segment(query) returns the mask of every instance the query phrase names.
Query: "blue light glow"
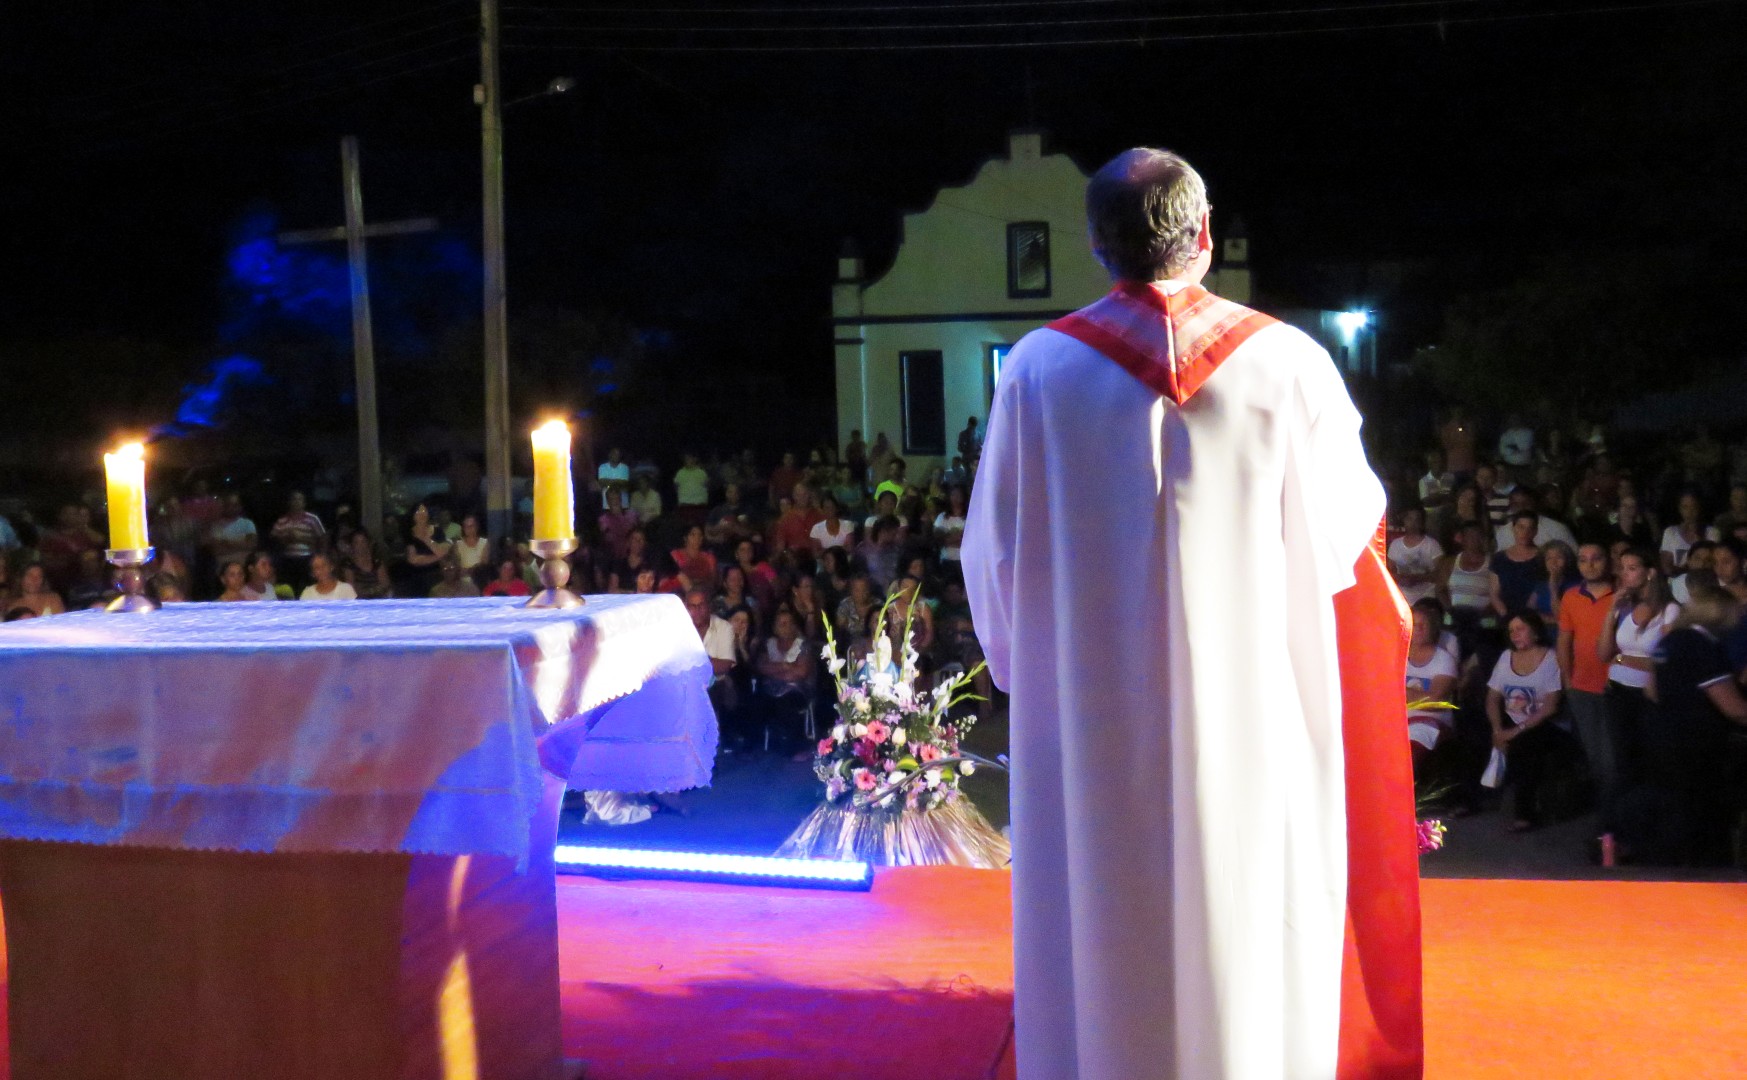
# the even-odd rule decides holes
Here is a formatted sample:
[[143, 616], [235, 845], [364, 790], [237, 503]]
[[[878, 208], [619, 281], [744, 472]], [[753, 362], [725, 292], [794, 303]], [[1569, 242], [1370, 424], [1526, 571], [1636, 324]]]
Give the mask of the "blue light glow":
[[1369, 314], [1364, 311], [1344, 311], [1335, 315], [1336, 324], [1343, 334], [1350, 339], [1369, 324]]
[[617, 873], [622, 875], [676, 877], [701, 880], [715, 879], [733, 883], [870, 888], [873, 868], [865, 862], [810, 860], [727, 854], [628, 849], [577, 845], [557, 845], [554, 858], [560, 871]]
[[159, 426], [153, 433], [153, 438], [184, 435], [195, 429], [215, 427], [221, 422], [226, 404], [238, 388], [270, 382], [261, 363], [249, 356], [233, 355], [216, 361], [208, 366], [205, 380], [183, 386], [183, 397], [173, 422]]

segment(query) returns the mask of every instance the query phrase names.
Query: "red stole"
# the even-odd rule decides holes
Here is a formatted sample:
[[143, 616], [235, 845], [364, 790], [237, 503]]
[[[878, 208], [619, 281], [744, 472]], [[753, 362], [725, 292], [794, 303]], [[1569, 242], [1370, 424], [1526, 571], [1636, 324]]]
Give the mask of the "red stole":
[[1423, 1074], [1423, 1047], [1419, 870], [1414, 788], [1402, 690], [1411, 626], [1410, 614], [1386, 567], [1384, 529], [1380, 529], [1355, 566], [1355, 584], [1334, 598], [1342, 694], [1348, 845], [1347, 919], [1343, 958], [1338, 1080], [1418, 1080]]
[[[1411, 621], [1406, 607], [1387, 570], [1382, 529], [1356, 563], [1356, 584], [1334, 597], [1342, 694], [1348, 848], [1347, 916], [1343, 952], [1338, 1080], [1417, 1080], [1423, 1073], [1419, 873], [1413, 781], [1402, 690]], [[1277, 320], [1189, 285], [1168, 296], [1149, 285], [1123, 281], [1103, 299], [1049, 325], [1104, 354], [1162, 396], [1182, 406], [1243, 342]]]
[[1167, 295], [1150, 285], [1124, 280], [1101, 300], [1048, 325], [1052, 329], [1076, 338], [1110, 358], [1150, 388], [1182, 406], [1228, 356], [1256, 332], [1278, 322], [1271, 317], [1216, 296], [1194, 284]]

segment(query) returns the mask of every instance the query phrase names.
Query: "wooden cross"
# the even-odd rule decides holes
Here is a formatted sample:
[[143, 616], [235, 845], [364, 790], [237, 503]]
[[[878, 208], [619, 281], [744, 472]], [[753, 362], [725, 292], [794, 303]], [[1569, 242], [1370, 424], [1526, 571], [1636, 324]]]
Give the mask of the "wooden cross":
[[420, 218], [369, 224], [364, 223], [357, 137], [347, 136], [341, 139], [345, 224], [336, 227], [278, 233], [277, 240], [283, 246], [343, 240], [347, 243], [359, 437], [359, 525], [380, 537], [383, 521], [381, 452], [378, 423], [373, 336], [368, 287], [366, 244], [368, 238], [435, 231], [439, 226], [435, 218]]

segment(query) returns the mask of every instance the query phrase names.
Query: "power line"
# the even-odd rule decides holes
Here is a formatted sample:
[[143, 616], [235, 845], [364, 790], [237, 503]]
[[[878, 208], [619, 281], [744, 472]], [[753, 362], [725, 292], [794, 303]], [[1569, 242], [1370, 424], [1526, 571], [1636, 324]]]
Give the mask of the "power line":
[[571, 30], [649, 33], [749, 34], [753, 33], [870, 32], [931, 31], [1135, 24], [1200, 21], [1230, 21], [1252, 18], [1285, 17], [1435, 7], [1442, 8], [1458, 4], [1497, 4], [1500, 0], [1382, 0], [1378, 2], [1243, 11], [1105, 16], [1067, 19], [1059, 18], [953, 23], [939, 22], [923, 23], [778, 25], [759, 27], [728, 27], [622, 26], [610, 24], [524, 24], [508, 28], [547, 31]]
[[[300, 95], [282, 98], [255, 107], [191, 119], [184, 123], [123, 136], [95, 145], [93, 149], [102, 151], [154, 141], [196, 129], [226, 124], [236, 120], [293, 107], [326, 97], [360, 91], [370, 86], [467, 60], [474, 56], [475, 40], [469, 36], [442, 43], [450, 49], [449, 54], [359, 81], [336, 85]], [[421, 49], [416, 52], [427, 52], [431, 49]], [[466, 48], [459, 48], [465, 42]]]
[[[425, 37], [438, 32], [447, 32], [449, 36], [442, 41], [377, 57], [369, 57], [354, 65], [354, 69], [364, 69], [445, 44], [454, 39], [456, 30], [463, 25], [472, 26], [472, 20], [467, 18], [451, 18], [446, 20], [394, 35], [379, 41], [305, 59], [276, 68], [249, 72], [238, 79], [255, 85], [250, 89], [229, 92], [255, 96], [279, 92], [283, 87], [260, 85], [265, 82], [279, 81], [310, 68], [330, 65], [347, 57], [405, 40]], [[104, 123], [173, 102], [192, 102], [198, 107], [211, 100], [216, 91], [211, 83], [204, 86], [183, 87], [158, 97], [133, 101], [104, 112], [89, 112], [72, 118], [73, 123]], [[317, 72], [315, 78], [331, 77], [331, 73]]]
[[[231, 65], [297, 51], [304, 51], [328, 41], [357, 34], [383, 26], [416, 18], [427, 17], [442, 9], [471, 4], [471, 0], [436, 0], [436, 2], [415, 10], [393, 15], [287, 42], [276, 42], [266, 47], [228, 55]], [[118, 85], [111, 85], [83, 94], [63, 99], [63, 104], [72, 106], [95, 100], [122, 95], [158, 80], [148, 76]], [[177, 72], [177, 79], [185, 78], [189, 72], [184, 67]]]
[[555, 5], [538, 7], [518, 5], [505, 6], [504, 12], [586, 11], [591, 14], [665, 14], [726, 15], [764, 14], [789, 15], [800, 13], [863, 13], [989, 9], [1087, 7], [1103, 4], [1132, 5], [1145, 0], [982, 0], [976, 2], [857, 5], [786, 6], [774, 7], [655, 7], [617, 8], [581, 7], [574, 5]]
[[[1352, 23], [1335, 26], [1296, 27], [1246, 31], [1213, 31], [1189, 33], [1139, 33], [1117, 37], [1059, 37], [1047, 39], [934, 42], [874, 42], [851, 44], [798, 43], [749, 45], [729, 43], [713, 44], [659, 45], [604, 41], [585, 44], [547, 42], [506, 45], [506, 51], [594, 53], [602, 52], [693, 53], [898, 52], [1136, 45], [1171, 42], [1259, 39], [1403, 29], [1443, 28], [1451, 26], [1568, 18], [1645, 11], [1734, 5], [1742, 0], [1665, 0], [1661, 2], [1613, 4], [1579, 9]], [[610, 33], [612, 27], [598, 27], [592, 31]], [[742, 33], [763, 33], [761, 29], [749, 28]], [[551, 28], [515, 27], [549, 32]], [[830, 32], [830, 27], [814, 27], [816, 31]], [[678, 27], [672, 33], [691, 32]]]

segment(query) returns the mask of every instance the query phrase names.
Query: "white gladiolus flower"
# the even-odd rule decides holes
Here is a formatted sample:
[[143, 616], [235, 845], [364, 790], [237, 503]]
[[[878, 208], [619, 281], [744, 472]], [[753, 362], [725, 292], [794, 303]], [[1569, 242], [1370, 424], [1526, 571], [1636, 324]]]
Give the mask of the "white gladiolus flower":
[[864, 723], [857, 723], [850, 727], [849, 731], [851, 736], [858, 739], [866, 735], [867, 727]]
[[831, 732], [831, 737], [835, 740], [839, 742], [845, 741], [848, 735], [849, 730], [846, 724], [839, 724], [834, 726]]
[[941, 781], [941, 775], [939, 770], [935, 769], [931, 769], [924, 772], [923, 781], [926, 786], [931, 789], [938, 787]]
[[959, 770], [961, 775], [968, 776], [973, 774], [975, 770], [975, 764], [971, 761], [967, 760], [959, 763]]
[[894, 747], [901, 747], [906, 744], [907, 736], [905, 729], [900, 726], [895, 727], [891, 735], [891, 741]]
[[821, 648], [820, 659], [826, 661], [830, 661], [835, 657], [831, 645], [827, 644]]
[[883, 672], [892, 665], [892, 646], [888, 635], [881, 634], [876, 642], [874, 650], [874, 667]]

